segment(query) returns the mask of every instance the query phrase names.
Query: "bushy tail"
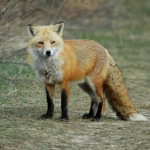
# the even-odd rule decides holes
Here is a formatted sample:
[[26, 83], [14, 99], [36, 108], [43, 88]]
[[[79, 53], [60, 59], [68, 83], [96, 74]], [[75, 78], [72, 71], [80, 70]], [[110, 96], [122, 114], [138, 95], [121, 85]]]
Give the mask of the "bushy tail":
[[131, 101], [130, 96], [129, 98], [128, 92], [126, 88], [123, 80], [122, 75], [117, 65], [110, 65], [110, 67], [108, 71], [107, 79], [106, 80], [105, 87], [106, 97], [107, 97], [109, 102], [114, 110], [115, 110], [118, 117], [124, 120], [141, 121], [146, 121], [147, 119], [143, 116], [137, 113], [135, 107]]

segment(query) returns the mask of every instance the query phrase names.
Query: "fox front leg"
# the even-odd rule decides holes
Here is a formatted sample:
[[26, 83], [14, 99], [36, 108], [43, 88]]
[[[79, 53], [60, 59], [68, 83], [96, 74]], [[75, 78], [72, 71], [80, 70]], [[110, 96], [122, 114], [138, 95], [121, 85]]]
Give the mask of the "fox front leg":
[[61, 118], [60, 116], [61, 121], [68, 120], [69, 120], [68, 113], [68, 106], [69, 92], [69, 82], [64, 82], [60, 84], [61, 92]]
[[54, 85], [46, 84], [45, 87], [46, 91], [47, 105], [47, 112], [41, 116], [42, 119], [46, 119], [51, 118], [53, 117], [54, 109], [54, 105], [53, 101], [54, 101], [55, 90], [55, 86]]

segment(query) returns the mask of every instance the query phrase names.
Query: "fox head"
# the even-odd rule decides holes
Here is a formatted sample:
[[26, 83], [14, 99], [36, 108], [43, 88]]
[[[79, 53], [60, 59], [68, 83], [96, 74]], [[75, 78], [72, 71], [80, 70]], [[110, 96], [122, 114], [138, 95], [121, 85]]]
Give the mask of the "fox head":
[[54, 57], [58, 55], [61, 51], [63, 49], [63, 45], [62, 34], [64, 27], [64, 23], [62, 22], [60, 22], [54, 25], [44, 26], [40, 26], [28, 25], [27, 27], [29, 34], [31, 38], [31, 42], [30, 43], [32, 53], [34, 53], [34, 55], [37, 55], [45, 57]]

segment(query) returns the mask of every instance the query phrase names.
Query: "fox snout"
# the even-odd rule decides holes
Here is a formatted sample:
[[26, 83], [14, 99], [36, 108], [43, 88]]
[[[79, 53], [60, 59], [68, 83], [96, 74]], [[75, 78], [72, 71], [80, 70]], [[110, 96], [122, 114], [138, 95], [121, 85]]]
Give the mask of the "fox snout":
[[51, 52], [52, 51], [48, 50], [47, 49], [46, 54], [48, 57], [51, 56]]

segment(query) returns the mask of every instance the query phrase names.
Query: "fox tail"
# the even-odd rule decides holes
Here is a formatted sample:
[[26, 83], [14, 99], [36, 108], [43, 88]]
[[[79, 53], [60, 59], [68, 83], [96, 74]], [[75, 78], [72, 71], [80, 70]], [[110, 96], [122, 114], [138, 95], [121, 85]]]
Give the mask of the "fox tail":
[[105, 90], [106, 96], [114, 111], [116, 111], [117, 116], [122, 119], [124, 120], [139, 121], [146, 121], [149, 120], [142, 115], [137, 113], [136, 109], [132, 102], [131, 101], [130, 96], [129, 98], [128, 92], [125, 86], [122, 75], [119, 69], [117, 64], [113, 65], [110, 64], [110, 68], [109, 68], [105, 85]]

